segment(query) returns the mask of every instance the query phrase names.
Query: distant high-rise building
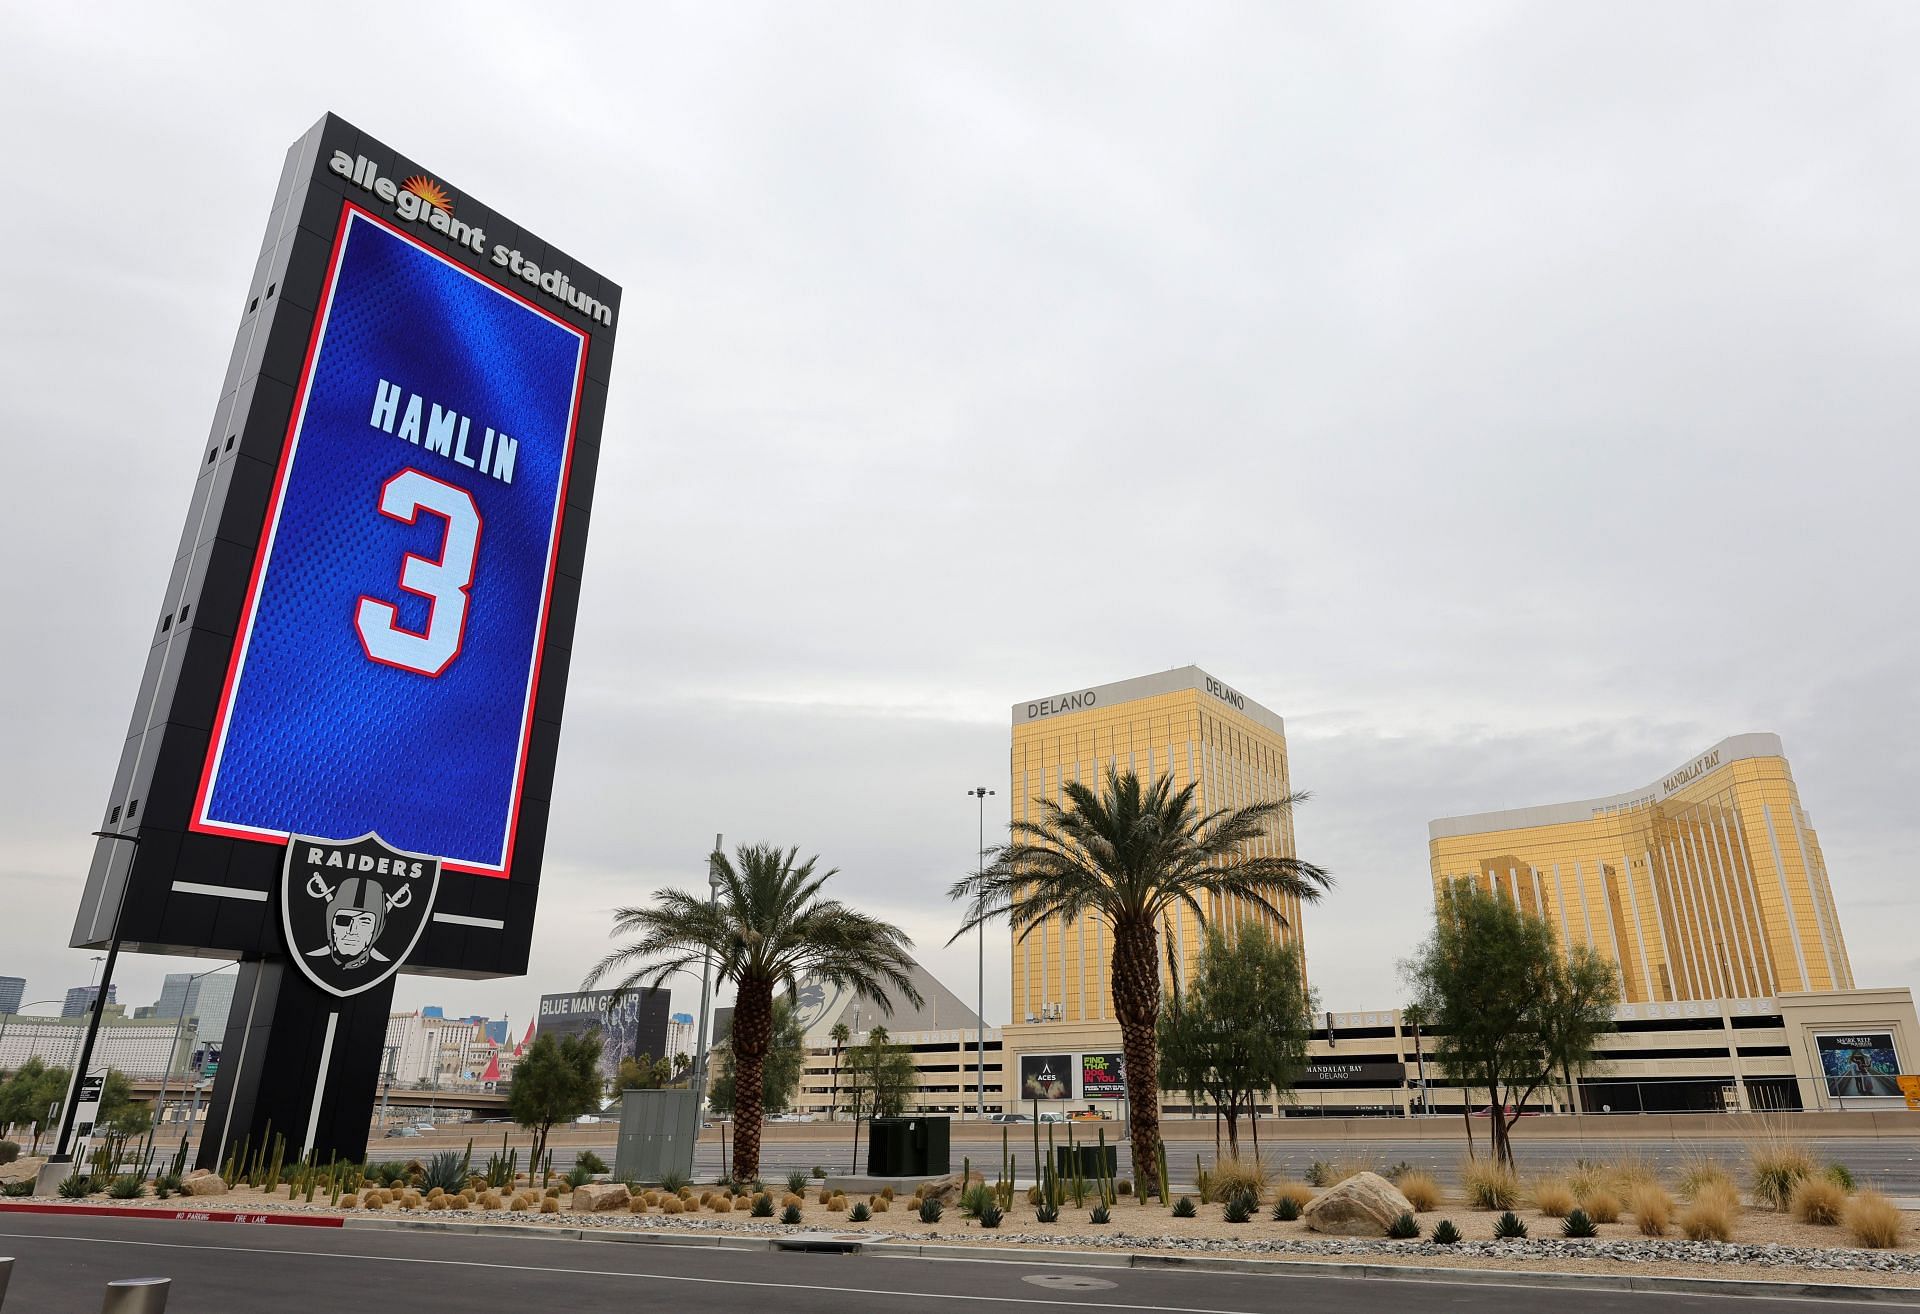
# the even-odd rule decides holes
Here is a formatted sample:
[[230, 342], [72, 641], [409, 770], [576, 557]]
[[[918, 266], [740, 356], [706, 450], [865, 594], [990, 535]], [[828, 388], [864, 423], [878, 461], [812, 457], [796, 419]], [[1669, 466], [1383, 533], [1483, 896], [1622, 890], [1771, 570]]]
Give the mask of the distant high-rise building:
[[1550, 923], [1560, 944], [1589, 946], [1618, 965], [1626, 1003], [1771, 998], [1783, 992], [1851, 990], [1855, 985], [1818, 838], [1803, 808], [1779, 738], [1771, 734], [1741, 734], [1723, 741], [1650, 785], [1608, 797], [1434, 820], [1430, 825], [1432, 876], [1436, 894], [1461, 881], [1500, 894]]
[[[77, 1017], [86, 1014], [92, 1007], [96, 996], [97, 986], [70, 987], [66, 992], [61, 1017]], [[106, 998], [109, 1005], [117, 1003], [117, 986], [108, 986]]]
[[696, 1021], [692, 1014], [674, 1013], [669, 1016], [665, 1057], [672, 1058], [681, 1055], [693, 1058], [697, 1040]]
[[156, 1018], [178, 1018], [184, 1015], [197, 1020], [197, 1033], [201, 1038], [217, 1040], [224, 1036], [236, 979], [229, 973], [216, 971], [197, 977], [184, 973], [167, 974], [164, 978], [161, 992], [152, 1014]]
[[0, 978], [0, 1015], [12, 1014], [18, 1011], [23, 1001], [26, 983], [24, 978], [5, 976]]

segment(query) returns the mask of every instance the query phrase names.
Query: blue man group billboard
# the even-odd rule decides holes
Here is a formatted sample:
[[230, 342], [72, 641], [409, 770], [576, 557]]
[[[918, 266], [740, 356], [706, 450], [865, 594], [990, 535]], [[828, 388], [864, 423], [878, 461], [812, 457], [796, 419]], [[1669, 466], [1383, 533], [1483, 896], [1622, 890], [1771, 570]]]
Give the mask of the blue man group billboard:
[[[440, 885], [406, 970], [481, 976], [524, 971], [538, 886], [620, 290], [577, 261], [331, 114], [294, 145], [283, 171], [188, 513], [102, 829], [139, 836], [138, 846], [104, 842], [96, 852], [72, 942], [105, 942], [124, 893], [123, 935], [132, 948], [247, 957], [285, 953], [279, 878], [303, 862], [301, 841], [342, 853], [372, 834], [393, 853], [438, 860]], [[306, 872], [316, 899], [364, 890], [348, 873]]]

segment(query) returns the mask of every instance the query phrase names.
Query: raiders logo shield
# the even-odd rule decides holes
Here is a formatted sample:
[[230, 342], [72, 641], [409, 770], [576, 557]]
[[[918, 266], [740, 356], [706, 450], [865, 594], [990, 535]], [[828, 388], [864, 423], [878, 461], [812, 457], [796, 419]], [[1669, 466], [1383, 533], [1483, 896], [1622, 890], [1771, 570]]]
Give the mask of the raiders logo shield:
[[290, 839], [281, 890], [283, 929], [289, 954], [311, 980], [322, 989], [341, 998], [357, 994], [385, 981], [402, 966], [422, 935], [432, 910], [440, 874], [440, 859], [393, 849], [372, 832], [356, 839], [341, 841], [295, 835]]

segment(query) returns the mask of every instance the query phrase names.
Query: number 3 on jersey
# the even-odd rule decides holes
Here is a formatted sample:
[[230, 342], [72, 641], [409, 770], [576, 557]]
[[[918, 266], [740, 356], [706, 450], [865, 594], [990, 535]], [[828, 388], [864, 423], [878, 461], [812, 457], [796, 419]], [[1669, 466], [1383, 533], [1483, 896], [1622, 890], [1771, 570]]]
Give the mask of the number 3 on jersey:
[[470, 493], [409, 467], [383, 484], [378, 503], [380, 513], [411, 525], [423, 510], [444, 518], [446, 526], [439, 560], [431, 560], [410, 552], [404, 555], [398, 588], [430, 601], [425, 630], [416, 633], [399, 625], [397, 609], [389, 603], [363, 594], [358, 601], [355, 623], [366, 655], [373, 661], [433, 677], [441, 675], [462, 649], [481, 520]]

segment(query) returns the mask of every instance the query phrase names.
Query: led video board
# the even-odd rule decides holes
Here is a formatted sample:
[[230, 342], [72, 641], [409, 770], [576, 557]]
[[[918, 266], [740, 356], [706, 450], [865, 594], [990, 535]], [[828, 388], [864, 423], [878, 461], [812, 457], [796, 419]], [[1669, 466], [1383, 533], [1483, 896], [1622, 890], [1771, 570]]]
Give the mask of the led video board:
[[290, 834], [345, 843], [374, 833], [393, 850], [440, 859], [443, 873], [428, 922], [404, 969], [474, 976], [524, 972], [534, 916], [621, 290], [586, 266], [338, 117], [328, 114], [292, 147], [280, 177], [209, 437], [197, 448], [193, 493], [101, 828], [140, 839], [97, 848], [71, 943], [104, 943], [124, 891], [123, 935], [132, 949], [249, 955], [285, 952], [278, 905]]

